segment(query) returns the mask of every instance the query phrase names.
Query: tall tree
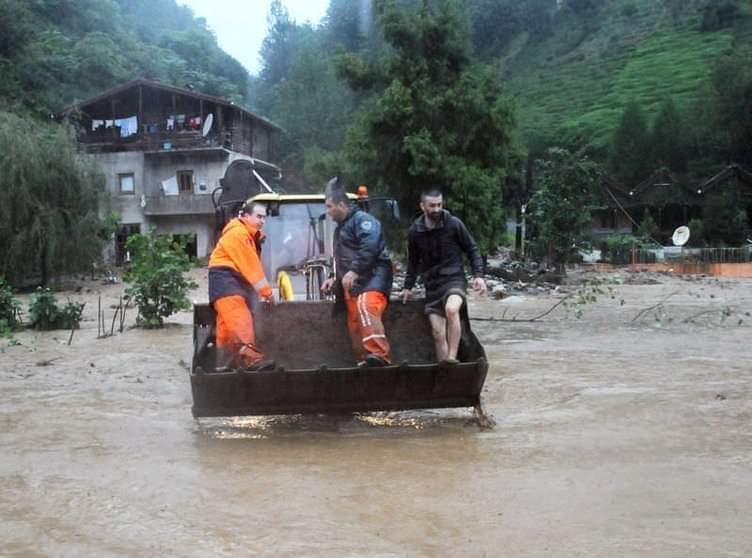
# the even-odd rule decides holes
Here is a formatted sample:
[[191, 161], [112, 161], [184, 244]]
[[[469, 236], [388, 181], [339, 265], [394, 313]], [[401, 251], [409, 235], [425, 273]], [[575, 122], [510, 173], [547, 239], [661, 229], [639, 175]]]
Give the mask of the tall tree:
[[743, 185], [736, 183], [726, 183], [723, 187], [712, 192], [708, 195], [703, 212], [703, 227], [708, 241], [715, 246], [741, 246], [745, 244], [750, 218], [745, 208], [752, 207], [752, 195], [746, 193], [746, 189]]
[[287, 77], [304, 40], [310, 36], [312, 29], [308, 26], [298, 26], [280, 0], [272, 0], [269, 13], [267, 17], [268, 31], [262, 43], [259, 55], [262, 63], [262, 67], [257, 84], [257, 94], [255, 100], [259, 110], [268, 116], [274, 103], [274, 88]]
[[472, 43], [474, 52], [481, 60], [490, 62], [502, 53], [504, 48], [514, 39], [515, 35], [524, 31], [521, 15], [520, 1], [512, 0], [468, 0], [467, 7], [472, 33]]
[[681, 116], [672, 98], [668, 97], [662, 103], [653, 124], [652, 133], [652, 146], [654, 159], [658, 165], [667, 167], [674, 172], [685, 172], [687, 164], [687, 149]]
[[485, 251], [494, 246], [503, 232], [501, 199], [503, 186], [511, 171], [510, 162], [513, 146], [514, 115], [511, 103], [502, 93], [493, 71], [485, 66], [471, 64], [465, 18], [457, 2], [442, 0], [432, 2], [424, 0], [417, 9], [400, 8], [396, 2], [387, 0], [379, 5], [379, 20], [385, 39], [391, 50], [370, 64], [351, 54], [341, 55], [339, 62], [340, 73], [352, 87], [377, 92], [360, 113], [348, 133], [346, 149], [354, 170], [352, 178], [387, 189], [408, 208], [416, 208], [420, 191], [432, 187], [443, 188], [446, 204], [466, 222]]
[[15, 283], [34, 276], [39, 277], [42, 284], [58, 274], [86, 269], [101, 256], [105, 239], [101, 233], [101, 223], [98, 217], [98, 203], [104, 188], [104, 179], [81, 159], [73, 133], [69, 127], [45, 123], [7, 113], [0, 113], [0, 190], [0, 273]]
[[536, 161], [535, 193], [530, 202], [530, 214], [536, 229], [536, 241], [542, 254], [547, 255], [560, 271], [564, 271], [566, 264], [583, 244], [591, 223], [590, 209], [593, 205], [593, 196], [601, 171], [599, 166], [584, 156], [575, 155], [563, 148], [552, 148], [547, 151], [545, 158]]
[[746, 57], [738, 55], [722, 58], [715, 69], [712, 78], [713, 103], [715, 108], [715, 127], [722, 132], [725, 145], [723, 155], [729, 163], [736, 162], [752, 168], [752, 70]]
[[280, 145], [281, 158], [288, 184], [292, 183], [298, 189], [319, 188], [324, 178], [317, 173], [304, 172], [304, 168], [318, 163], [312, 159], [327, 158], [339, 150], [355, 104], [355, 96], [336, 76], [334, 60], [331, 56], [322, 56], [318, 39], [311, 39], [297, 54], [288, 71], [288, 77], [272, 89], [274, 93], [269, 116], [286, 130]]
[[631, 102], [627, 106], [614, 133], [613, 148], [611, 159], [611, 166], [617, 177], [627, 186], [634, 186], [649, 175], [653, 169], [653, 163], [651, 151], [651, 139], [645, 115], [637, 103]]
[[373, 4], [371, 0], [330, 0], [324, 23], [324, 33], [327, 45], [339, 45], [349, 52], [359, 52], [373, 34], [374, 23]]

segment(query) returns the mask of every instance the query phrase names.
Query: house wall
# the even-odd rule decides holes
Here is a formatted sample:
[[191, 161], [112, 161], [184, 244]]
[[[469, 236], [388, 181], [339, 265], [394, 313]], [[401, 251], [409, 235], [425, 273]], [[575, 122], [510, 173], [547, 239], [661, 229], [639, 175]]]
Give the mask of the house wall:
[[[118, 213], [121, 217], [120, 222], [130, 224], [145, 223], [143, 212], [140, 205], [142, 196], [145, 192], [144, 185], [144, 154], [139, 152], [120, 152], [118, 153], [99, 153], [92, 156], [98, 164], [106, 179], [106, 185], [107, 191], [110, 195], [110, 210]], [[134, 194], [120, 194], [119, 174], [134, 173]]]
[[[91, 155], [97, 162], [106, 177], [106, 187], [110, 197], [110, 210], [120, 213], [120, 224], [141, 224], [141, 231], [146, 232], [150, 226], [155, 226], [158, 234], [182, 234], [197, 233], [197, 257], [204, 258], [210, 254], [214, 241], [214, 218], [209, 197], [230, 164], [237, 159], [249, 159], [249, 155], [224, 151], [187, 151], [145, 155], [141, 152], [98, 153]], [[192, 195], [165, 196], [162, 191], [162, 181], [173, 177], [181, 170], [193, 170], [194, 184]], [[121, 194], [119, 190], [119, 174], [134, 174], [135, 194]], [[169, 207], [169, 215], [154, 215], [154, 207]], [[196, 213], [196, 207], [201, 208], [201, 213]], [[165, 200], [176, 203], [163, 204]], [[109, 250], [108, 255], [112, 255], [114, 250]]]
[[[248, 160], [252, 157], [266, 161], [272, 161], [272, 134], [277, 131], [259, 118], [236, 107], [186, 90], [180, 91], [144, 81], [135, 80], [132, 84], [116, 88], [79, 106], [82, 126], [79, 141], [98, 165], [105, 177], [109, 203], [101, 208], [102, 217], [108, 211], [119, 213], [121, 226], [105, 256], [110, 260], [123, 261], [125, 239], [136, 231], [146, 232], [153, 226], [159, 234], [196, 234], [196, 256], [206, 258], [214, 247], [215, 219], [211, 196], [231, 163], [239, 159]], [[133, 116], [138, 117], [138, 126], [129, 134], [121, 137], [122, 128], [114, 127], [93, 131], [92, 121], [128, 118]], [[190, 192], [180, 192], [176, 178], [179, 171], [193, 171], [193, 184]], [[178, 115], [185, 115], [187, 122], [192, 117], [201, 116], [201, 126], [179, 126], [176, 117], [171, 128], [167, 131], [167, 119]], [[125, 194], [120, 192], [120, 174], [133, 174], [134, 192]], [[166, 195], [162, 182], [168, 180], [170, 193]], [[205, 125], [210, 114], [213, 122], [211, 127]]]
[[214, 239], [214, 215], [191, 215], [189, 216], [159, 216], [150, 218], [150, 223], [156, 227], [159, 234], [196, 234], [197, 240], [196, 256], [200, 258], [205, 258], [209, 256], [213, 247]]
[[193, 195], [210, 195], [213, 190], [219, 186], [219, 180], [224, 174], [229, 162], [226, 152], [217, 151], [207, 152], [187, 152], [167, 152], [156, 155], [148, 155], [145, 160], [144, 176], [145, 188], [145, 194], [150, 197], [162, 195], [162, 182], [176, 176], [177, 171], [192, 171], [194, 180], [193, 189]]
[[176, 175], [178, 171], [193, 171], [194, 183], [193, 194], [198, 196], [209, 195], [220, 185], [220, 181], [229, 165], [237, 159], [250, 160], [249, 156], [241, 153], [224, 151], [200, 152], [188, 152], [163, 153], [146, 157], [146, 167], [144, 171], [145, 192], [147, 196], [162, 196], [162, 182]]

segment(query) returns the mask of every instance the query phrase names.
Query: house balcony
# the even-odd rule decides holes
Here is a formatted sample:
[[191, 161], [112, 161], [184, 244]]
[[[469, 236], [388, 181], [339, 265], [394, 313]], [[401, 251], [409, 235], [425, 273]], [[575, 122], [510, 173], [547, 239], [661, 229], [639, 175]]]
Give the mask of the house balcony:
[[119, 126], [80, 134], [78, 139], [88, 153], [105, 153], [129, 151], [138, 151], [150, 153], [170, 152], [202, 149], [233, 150], [232, 132], [203, 136], [200, 131], [194, 130], [142, 132], [121, 138]]
[[145, 216], [169, 216], [192, 215], [213, 215], [215, 211], [210, 195], [204, 194], [180, 194], [176, 195], [144, 196], [143, 200], [143, 212]]

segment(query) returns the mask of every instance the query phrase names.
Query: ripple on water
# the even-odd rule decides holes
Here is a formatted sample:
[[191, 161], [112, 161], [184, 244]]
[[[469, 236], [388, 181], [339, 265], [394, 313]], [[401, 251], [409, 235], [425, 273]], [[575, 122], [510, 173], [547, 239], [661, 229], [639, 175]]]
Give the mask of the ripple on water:
[[197, 421], [196, 432], [201, 435], [220, 440], [245, 439], [267, 439], [271, 438], [334, 434], [365, 435], [372, 436], [375, 431], [386, 434], [419, 432], [426, 433], [437, 433], [448, 430], [477, 429], [478, 423], [471, 409], [448, 409], [433, 411], [424, 410], [415, 411], [360, 413], [336, 415], [286, 415], [201, 419]]

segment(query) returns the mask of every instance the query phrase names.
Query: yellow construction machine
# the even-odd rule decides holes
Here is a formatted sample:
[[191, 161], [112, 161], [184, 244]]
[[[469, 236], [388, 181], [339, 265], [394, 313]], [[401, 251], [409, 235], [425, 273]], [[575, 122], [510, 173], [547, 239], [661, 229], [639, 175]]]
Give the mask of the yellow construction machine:
[[[235, 195], [215, 195], [219, 230], [243, 203], [258, 201], [267, 205], [266, 238], [261, 257], [268, 277], [276, 281], [278, 303], [272, 307], [264, 306], [254, 310], [258, 343], [268, 357], [276, 361], [278, 367], [272, 371], [217, 370], [215, 344], [215, 313], [209, 304], [199, 304], [194, 307], [194, 357], [190, 376], [193, 395], [193, 414], [197, 417], [313, 413], [384, 411], [429, 408], [474, 407], [481, 417], [480, 395], [488, 367], [484, 350], [465, 318], [458, 364], [437, 363], [429, 323], [422, 310], [422, 301], [409, 301], [406, 305], [393, 299], [384, 316], [385, 327], [390, 341], [394, 365], [382, 367], [357, 367], [352, 356], [344, 312], [335, 312], [336, 300], [320, 293], [320, 286], [333, 269], [332, 241], [335, 224], [325, 217], [324, 194], [290, 194], [275, 192], [254, 174], [252, 164], [245, 175], [234, 168], [235, 183], [228, 184], [227, 175], [222, 187]], [[362, 189], [358, 194], [349, 194], [352, 203], [376, 214], [385, 226], [399, 220], [398, 206], [394, 199], [369, 197]]]

